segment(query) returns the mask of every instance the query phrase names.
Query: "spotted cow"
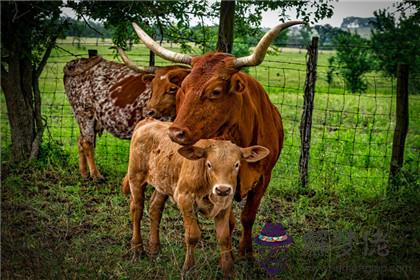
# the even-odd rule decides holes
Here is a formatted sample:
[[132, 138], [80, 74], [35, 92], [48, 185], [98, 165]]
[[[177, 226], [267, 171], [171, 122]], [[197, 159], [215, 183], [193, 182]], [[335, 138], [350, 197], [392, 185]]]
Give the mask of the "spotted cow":
[[[184, 77], [189, 73], [189, 69], [183, 66], [168, 66], [143, 70], [107, 60], [99, 56], [89, 58], [82, 58], [71, 61], [64, 66], [64, 81], [65, 91], [80, 129], [80, 136], [78, 140], [79, 160], [79, 166], [82, 177], [87, 177], [87, 166], [89, 167], [90, 175], [95, 181], [102, 177], [95, 164], [94, 157], [94, 149], [96, 141], [96, 136], [106, 130], [116, 137], [123, 139], [130, 139], [136, 123], [142, 119], [145, 114], [155, 115], [144, 109], [151, 95], [152, 90], [157, 92], [175, 96], [177, 90]], [[166, 115], [153, 116], [165, 120], [170, 120], [174, 115], [170, 114]], [[174, 70], [175, 74], [169, 74]]]

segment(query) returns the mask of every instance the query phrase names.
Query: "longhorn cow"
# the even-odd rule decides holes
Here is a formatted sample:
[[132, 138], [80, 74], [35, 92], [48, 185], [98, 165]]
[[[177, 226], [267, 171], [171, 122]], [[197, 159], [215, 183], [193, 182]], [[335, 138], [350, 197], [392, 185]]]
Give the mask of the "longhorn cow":
[[176, 118], [168, 130], [171, 140], [182, 145], [192, 145], [201, 139], [215, 138], [229, 140], [241, 147], [256, 145], [267, 147], [270, 151], [269, 155], [261, 161], [254, 163], [245, 162], [241, 167], [239, 173], [239, 186], [236, 190], [236, 200], [247, 199], [241, 215], [241, 221], [243, 228], [240, 244], [239, 252], [241, 256], [252, 258], [253, 253], [252, 244], [252, 229], [261, 200], [269, 184], [272, 172], [282, 148], [284, 135], [282, 121], [279, 111], [272, 103], [263, 87], [257, 80], [245, 73], [240, 71], [242, 67], [259, 65], [263, 60], [269, 46], [274, 38], [284, 29], [297, 24], [302, 24], [302, 21], [291, 21], [276, 26], [266, 33], [260, 41], [250, 56], [238, 58], [226, 53], [212, 52], [199, 56], [194, 57], [167, 50], [155, 42], [134, 22], [133, 26], [135, 31], [148, 48], [159, 56], [172, 62], [192, 65], [191, 73], [184, 79], [176, 96]]

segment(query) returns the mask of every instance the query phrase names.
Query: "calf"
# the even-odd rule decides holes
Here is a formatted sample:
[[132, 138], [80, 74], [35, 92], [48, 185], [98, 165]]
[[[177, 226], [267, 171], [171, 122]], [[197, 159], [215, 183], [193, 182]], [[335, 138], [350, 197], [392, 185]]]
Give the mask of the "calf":
[[233, 197], [237, 186], [237, 177], [241, 161], [256, 162], [269, 155], [269, 150], [261, 146], [254, 146], [246, 148], [241, 148], [228, 141], [218, 140], [201, 140], [194, 146], [187, 146], [183, 147], [171, 141], [167, 132], [172, 123], [148, 119], [138, 123], [134, 131], [131, 143], [128, 171], [123, 184], [123, 190], [126, 194], [131, 193], [130, 205], [133, 233], [131, 244], [135, 259], [143, 250], [140, 230], [144, 204], [144, 192], [147, 184], [153, 185], [155, 189], [151, 202], [150, 216], [151, 220], [149, 244], [150, 254], [156, 254], [160, 246], [159, 237], [159, 226], [161, 215], [166, 199], [170, 197], [175, 201], [183, 216], [185, 233], [186, 255], [183, 267], [184, 271], [189, 270], [194, 264], [194, 249], [200, 238], [201, 232], [198, 224], [196, 210], [215, 220], [216, 235], [221, 251], [221, 266], [224, 273], [229, 274], [233, 268], [233, 261], [231, 249], [231, 236], [234, 225], [234, 218], [231, 210]]
[[[126, 139], [131, 138], [132, 132], [136, 123], [143, 118], [145, 106], [151, 95], [152, 90], [161, 95], [174, 95], [183, 79], [189, 72], [188, 68], [181, 66], [170, 66], [143, 70], [137, 69], [131, 64], [126, 65], [106, 60], [99, 56], [87, 59], [83, 58], [71, 61], [64, 66], [64, 79], [65, 91], [73, 110], [75, 116], [80, 128], [80, 136], [78, 140], [79, 158], [79, 166], [82, 177], [87, 177], [86, 168], [88, 164], [91, 177], [95, 180], [102, 177], [94, 162], [94, 148], [97, 134], [101, 134], [104, 129], [119, 138]], [[151, 114], [146, 111], [149, 115], [169, 121], [174, 115], [170, 114]], [[171, 71], [176, 71], [171, 75], [172, 79], [166, 79]]]

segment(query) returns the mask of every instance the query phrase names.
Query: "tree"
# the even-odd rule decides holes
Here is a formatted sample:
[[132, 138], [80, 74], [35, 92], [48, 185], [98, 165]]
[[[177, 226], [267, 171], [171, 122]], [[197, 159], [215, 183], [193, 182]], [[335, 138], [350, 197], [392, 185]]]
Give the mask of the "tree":
[[[210, 11], [208, 1], [184, 1], [179, 0], [175, 1], [77, 1], [69, 1], [68, 6], [74, 9], [78, 14], [83, 15], [95, 20], [102, 20], [107, 28], [114, 27], [113, 42], [117, 45], [126, 49], [128, 40], [138, 42], [138, 38], [131, 26], [131, 22], [136, 22], [149, 34], [155, 39], [159, 39], [162, 43], [164, 37], [169, 38], [176, 42], [180, 42], [184, 50], [190, 50], [189, 45], [185, 41], [197, 40], [196, 42], [202, 44], [202, 38], [205, 38], [206, 34], [202, 34], [201, 38], [196, 38], [190, 24], [193, 16], [203, 19], [205, 17], [212, 17], [215, 15]], [[154, 62], [154, 55], [151, 51], [149, 61]]]
[[44, 128], [41, 112], [41, 98], [38, 80], [57, 39], [66, 24], [60, 21], [60, 9], [63, 3], [59, 1], [29, 2], [13, 1], [1, 2], [1, 21], [2, 25], [1, 42], [2, 55], [1, 60], [1, 86], [5, 95], [8, 117], [11, 130], [13, 160], [18, 162], [36, 158], [38, 155]]
[[375, 69], [375, 64], [368, 41], [357, 34], [352, 34], [347, 32], [337, 36], [334, 42], [336, 45], [336, 55], [329, 60], [328, 82], [332, 82], [332, 73], [338, 69], [338, 71], [344, 79], [346, 87], [353, 93], [358, 92], [363, 92], [367, 89], [367, 85], [362, 76], [369, 71]]
[[[419, 71], [420, 67], [420, 56], [419, 52], [420, 46], [420, 37], [417, 35], [420, 34], [420, 2], [414, 1], [404, 1], [398, 4], [397, 9], [401, 14], [398, 19], [393, 14], [384, 10], [374, 11], [375, 21], [372, 22], [373, 27], [371, 39], [373, 52], [378, 61], [379, 69], [384, 71], [388, 76], [396, 77], [398, 63], [404, 63], [409, 65], [409, 73], [414, 73]], [[414, 87], [413, 79], [410, 84], [411, 91], [416, 90]]]
[[[228, 1], [216, 2], [211, 8], [220, 11], [220, 18], [219, 33], [217, 47], [217, 51], [230, 52], [232, 49], [234, 37], [231, 30], [238, 37], [254, 37], [259, 32], [262, 18], [262, 13], [269, 10], [278, 10], [280, 19], [284, 21], [287, 17], [286, 13], [289, 8], [295, 8], [297, 12], [297, 17], [309, 23], [317, 22], [320, 19], [331, 17], [333, 13], [333, 6], [329, 4], [333, 0], [307, 1]], [[229, 36], [224, 35], [229, 33]]]
[[319, 40], [319, 47], [331, 47], [333, 43], [333, 42], [338, 35], [345, 33], [346, 32], [340, 29], [341, 28], [332, 27], [331, 25], [327, 24], [325, 25], [315, 25], [315, 27], [314, 27], [318, 34]]

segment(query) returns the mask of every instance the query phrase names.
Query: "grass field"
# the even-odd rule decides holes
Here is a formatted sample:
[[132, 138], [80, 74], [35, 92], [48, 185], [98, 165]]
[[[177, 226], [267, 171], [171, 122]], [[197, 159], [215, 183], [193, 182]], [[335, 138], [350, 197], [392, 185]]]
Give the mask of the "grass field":
[[[310, 188], [303, 193], [298, 184], [298, 167], [300, 143], [299, 130], [305, 74], [305, 51], [285, 50], [280, 54], [268, 54], [263, 65], [249, 69], [249, 73], [262, 83], [282, 115], [285, 128], [285, 146], [272, 178], [268, 192], [262, 203], [254, 229], [255, 236], [266, 221], [282, 222], [296, 242], [280, 259], [283, 271], [273, 278], [290, 279], [414, 279], [418, 273], [420, 229], [418, 219], [420, 197], [419, 193], [420, 99], [417, 95], [410, 95], [410, 123], [405, 152], [405, 165], [400, 179], [400, 190], [391, 196], [386, 196], [393, 132], [395, 121], [395, 81], [376, 73], [366, 75], [369, 87], [366, 93], [354, 94], [346, 92], [340, 78], [330, 85], [325, 82], [327, 60], [334, 52], [320, 52], [311, 145]], [[130, 236], [128, 201], [119, 191], [119, 184], [126, 170], [129, 142], [117, 139], [105, 133], [97, 142], [97, 162], [107, 181], [97, 184], [81, 180], [78, 174], [76, 141], [79, 131], [63, 91], [62, 70], [65, 63], [74, 58], [70, 53], [86, 56], [87, 49], [94, 48], [107, 59], [115, 59], [108, 45], [74, 47], [67, 41], [61, 42], [61, 48], [54, 51], [42, 76], [40, 85], [43, 99], [43, 112], [48, 122], [40, 162], [17, 166], [9, 164], [9, 129], [7, 123], [4, 96], [1, 96], [2, 198], [2, 275], [5, 279], [48, 278], [179, 279], [184, 255], [182, 221], [176, 207], [168, 202], [162, 221], [162, 252], [156, 260], [143, 259], [133, 264], [127, 258]], [[197, 251], [197, 267], [187, 275], [186, 279], [213, 279], [221, 276], [217, 269], [218, 253], [212, 222], [202, 220], [203, 238]], [[253, 279], [269, 277], [259, 265], [237, 260], [235, 264], [236, 278], [241, 279]], [[146, 65], [149, 50], [137, 45], [127, 54], [141, 65]], [[234, 234], [234, 253], [236, 256], [240, 234], [239, 213], [244, 203], [235, 203], [235, 210], [238, 224]], [[325, 232], [322, 246], [311, 246], [306, 237], [312, 233], [317, 236]], [[157, 57], [157, 65], [168, 64]], [[262, 262], [263, 252], [255, 256]], [[385, 235], [382, 241], [378, 242], [381, 233]], [[351, 246], [344, 241], [352, 240]], [[144, 232], [149, 231], [146, 223]]]

